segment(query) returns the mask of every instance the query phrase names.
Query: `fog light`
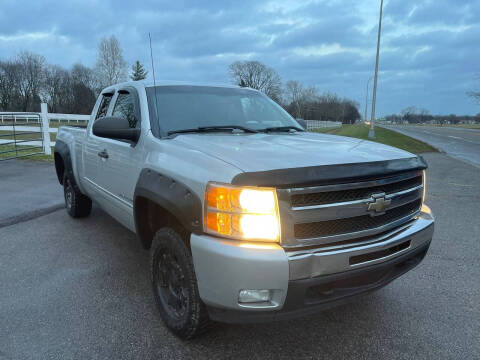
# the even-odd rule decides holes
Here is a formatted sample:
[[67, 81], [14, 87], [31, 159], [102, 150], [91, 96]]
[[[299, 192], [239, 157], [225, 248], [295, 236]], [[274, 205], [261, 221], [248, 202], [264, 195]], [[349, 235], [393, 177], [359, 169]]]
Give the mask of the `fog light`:
[[238, 299], [239, 303], [250, 303], [267, 302], [271, 300], [271, 291], [269, 290], [240, 290]]

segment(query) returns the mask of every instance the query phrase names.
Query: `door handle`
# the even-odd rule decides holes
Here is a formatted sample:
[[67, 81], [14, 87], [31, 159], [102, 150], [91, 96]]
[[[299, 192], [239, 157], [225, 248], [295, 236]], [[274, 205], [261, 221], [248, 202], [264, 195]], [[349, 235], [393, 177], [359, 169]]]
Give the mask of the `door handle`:
[[98, 153], [99, 158], [100, 157], [107, 159], [109, 158], [109, 156], [106, 150], [104, 150]]

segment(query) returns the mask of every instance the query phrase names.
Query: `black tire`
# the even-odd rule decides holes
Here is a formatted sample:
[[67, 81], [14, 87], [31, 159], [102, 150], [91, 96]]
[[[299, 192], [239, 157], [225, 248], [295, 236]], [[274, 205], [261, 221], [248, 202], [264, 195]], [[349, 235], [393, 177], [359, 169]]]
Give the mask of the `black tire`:
[[183, 238], [171, 228], [162, 228], [156, 232], [152, 244], [150, 261], [152, 286], [155, 300], [161, 316], [165, 324], [174, 334], [183, 339], [190, 339], [204, 332], [208, 329], [210, 322], [205, 305], [200, 298], [191, 254]]
[[91, 211], [92, 206], [92, 202], [90, 198], [85, 195], [81, 193], [72, 175], [65, 171], [63, 179], [64, 195], [66, 208], [69, 215], [75, 218], [85, 217], [89, 215]]

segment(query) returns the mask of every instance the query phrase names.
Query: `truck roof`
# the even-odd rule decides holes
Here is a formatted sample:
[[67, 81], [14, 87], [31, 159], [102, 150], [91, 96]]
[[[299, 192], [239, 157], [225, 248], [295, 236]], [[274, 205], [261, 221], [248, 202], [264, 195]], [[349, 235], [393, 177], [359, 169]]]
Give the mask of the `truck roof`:
[[154, 83], [151, 81], [141, 80], [139, 81], [132, 81], [124, 82], [109, 86], [102, 91], [114, 90], [119, 87], [128, 86], [132, 86], [138, 88], [145, 88], [157, 86], [207, 86], [211, 87], [234, 88], [240, 88], [239, 86], [230, 84], [222, 83], [193, 82], [182, 81], [166, 80], [159, 80]]

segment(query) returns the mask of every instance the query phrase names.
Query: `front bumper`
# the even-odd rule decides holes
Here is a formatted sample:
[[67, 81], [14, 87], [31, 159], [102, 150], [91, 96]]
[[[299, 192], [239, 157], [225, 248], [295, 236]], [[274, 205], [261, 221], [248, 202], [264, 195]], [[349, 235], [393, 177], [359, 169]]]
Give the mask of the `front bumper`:
[[[224, 240], [209, 236], [192, 234], [191, 239], [192, 254], [201, 298], [206, 303], [210, 316], [214, 320], [235, 323], [248, 323], [287, 319], [313, 313], [349, 301], [354, 297], [380, 288], [419, 264], [427, 252], [433, 235], [434, 221], [429, 209], [425, 206], [418, 218], [400, 231], [398, 229], [362, 245], [338, 250], [325, 250], [313, 249], [286, 253], [278, 244], [263, 244]], [[241, 289], [272, 289], [272, 299], [269, 303], [243, 304], [238, 303], [238, 294]]]

